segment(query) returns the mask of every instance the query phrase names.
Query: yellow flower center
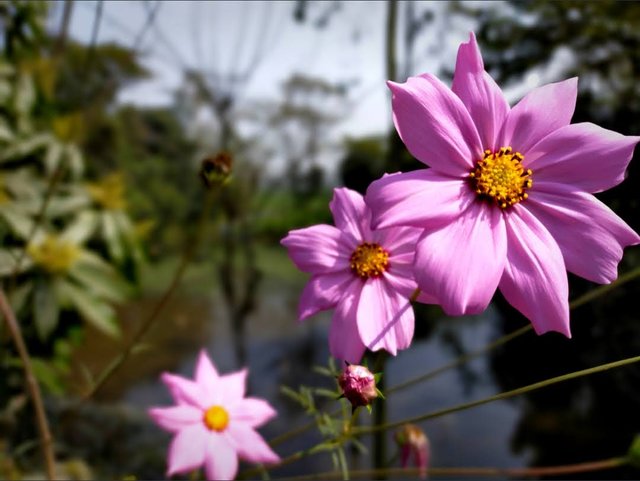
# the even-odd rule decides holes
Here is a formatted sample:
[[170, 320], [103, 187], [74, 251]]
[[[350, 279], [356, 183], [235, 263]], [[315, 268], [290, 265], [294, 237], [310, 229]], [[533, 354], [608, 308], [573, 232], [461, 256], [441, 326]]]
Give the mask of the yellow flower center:
[[60, 239], [56, 236], [52, 235], [48, 235], [44, 240], [37, 244], [33, 243], [29, 244], [27, 248], [28, 255], [33, 259], [34, 263], [40, 266], [47, 271], [53, 274], [58, 274], [66, 272], [75, 262], [80, 254], [80, 250], [77, 245], [69, 241]]
[[351, 269], [355, 274], [364, 279], [374, 277], [378, 277], [387, 270], [389, 263], [388, 259], [389, 253], [376, 243], [368, 243], [366, 242], [359, 245], [352, 254], [350, 258], [350, 265]]
[[117, 210], [126, 208], [126, 201], [124, 197], [125, 184], [124, 179], [121, 173], [115, 173], [107, 176], [98, 182], [86, 184], [86, 188], [93, 200], [104, 208], [110, 210]]
[[205, 412], [203, 420], [208, 429], [213, 430], [220, 432], [224, 431], [228, 425], [229, 421], [229, 416], [227, 411], [223, 407], [218, 405], [214, 405]]
[[532, 188], [531, 169], [524, 169], [522, 165], [523, 155], [518, 152], [513, 153], [511, 147], [502, 147], [496, 153], [486, 149], [483, 158], [478, 161], [475, 168], [469, 175], [473, 189], [480, 197], [489, 197], [499, 206], [504, 209], [529, 197], [525, 190]]

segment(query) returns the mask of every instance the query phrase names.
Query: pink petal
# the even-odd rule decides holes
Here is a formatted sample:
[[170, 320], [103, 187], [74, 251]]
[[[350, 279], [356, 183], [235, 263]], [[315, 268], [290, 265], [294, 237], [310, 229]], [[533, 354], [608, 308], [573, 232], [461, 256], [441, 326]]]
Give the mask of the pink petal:
[[547, 181], [567, 184], [589, 192], [601, 192], [618, 184], [624, 180], [627, 167], [633, 155], [635, 145], [640, 141], [640, 136], [625, 136], [590, 123], [579, 123], [565, 126], [551, 133], [530, 149], [522, 163], [533, 170], [534, 187], [538, 181]]
[[148, 411], [154, 422], [164, 429], [171, 432], [175, 432], [193, 424], [202, 422], [203, 414], [202, 410], [190, 405], [182, 404], [182, 405], [160, 408], [152, 408]]
[[498, 139], [498, 146], [511, 146], [513, 150], [521, 152], [526, 158], [529, 151], [534, 145], [552, 132], [569, 124], [574, 112], [577, 94], [577, 77], [556, 83], [552, 83], [535, 89], [529, 93], [508, 113]]
[[303, 320], [315, 314], [320, 311], [333, 308], [338, 303], [349, 284], [357, 279], [350, 270], [313, 276], [306, 285], [302, 293], [299, 304], [298, 313], [299, 320]]
[[475, 161], [481, 157], [483, 151], [481, 141], [469, 112], [460, 99], [436, 77], [431, 74], [424, 74], [417, 77], [410, 77], [405, 84], [387, 82], [392, 94], [393, 121], [399, 134], [411, 154], [421, 161], [441, 173], [460, 178], [465, 177], [473, 167]]
[[232, 445], [230, 440], [226, 439], [228, 435], [227, 433], [220, 434], [212, 432], [206, 445], [205, 460], [205, 472], [208, 480], [231, 480], [235, 478], [238, 470], [238, 457], [236, 451]]
[[205, 398], [207, 397], [200, 385], [193, 381], [170, 373], [162, 373], [161, 379], [169, 389], [175, 402], [179, 404], [188, 404], [203, 409], [205, 409], [209, 407]]
[[180, 430], [173, 439], [169, 448], [167, 476], [171, 476], [180, 473], [187, 473], [200, 467], [205, 462], [205, 451], [208, 438], [210, 434], [203, 424], [196, 424]]
[[262, 399], [247, 397], [236, 403], [229, 409], [230, 416], [234, 421], [238, 421], [244, 423], [253, 428], [261, 426], [277, 415], [277, 413], [273, 407], [266, 401]]
[[257, 463], [272, 464], [280, 462], [280, 457], [276, 454], [256, 431], [247, 425], [239, 423], [232, 426], [229, 430], [229, 435], [233, 438], [236, 445], [237, 453], [240, 458], [251, 463]]
[[376, 229], [402, 225], [426, 228], [430, 228], [449, 223], [461, 213], [475, 198], [466, 182], [440, 174], [433, 169], [424, 169], [411, 172], [387, 175], [371, 183], [366, 193], [365, 200], [372, 210], [372, 227]]
[[215, 382], [219, 379], [219, 375], [215, 367], [207, 354], [206, 350], [202, 349], [199, 354], [195, 372], [195, 382], [199, 384], [205, 384]]
[[363, 343], [372, 351], [384, 349], [395, 356], [398, 349], [406, 349], [411, 343], [414, 331], [414, 312], [408, 299], [395, 291], [387, 289], [387, 284], [384, 279], [368, 279], [362, 289], [357, 310], [357, 324], [360, 337]]
[[373, 236], [374, 241], [380, 244], [392, 257], [408, 253], [413, 254], [415, 251], [415, 246], [422, 233], [422, 229], [419, 228], [394, 226], [390, 228], [380, 229], [373, 232]]
[[337, 228], [350, 234], [359, 242], [369, 238], [372, 235], [369, 227], [370, 219], [370, 212], [364, 202], [362, 195], [352, 190], [345, 188], [335, 188], [333, 198], [329, 205], [331, 211]]
[[225, 404], [235, 402], [241, 400], [245, 395], [248, 370], [246, 368], [239, 371], [226, 375], [221, 376], [219, 382], [219, 388], [225, 401]]
[[[410, 264], [400, 264], [391, 260], [389, 270], [384, 275], [385, 280], [391, 288], [407, 299], [411, 298], [418, 286], [414, 278], [414, 273], [413, 262]], [[437, 299], [432, 295], [421, 290], [417, 299], [418, 302], [432, 304], [438, 304]]]
[[483, 61], [476, 40], [475, 36], [472, 32], [468, 43], [461, 44], [458, 51], [452, 90], [462, 101], [468, 110], [478, 130], [482, 144], [485, 149], [497, 150], [500, 146], [496, 144], [496, 138], [499, 131], [509, 110], [509, 106], [501, 90], [489, 74], [485, 71]]
[[417, 246], [415, 274], [418, 285], [423, 291], [436, 297], [446, 313], [450, 315], [475, 314], [483, 311], [490, 301], [496, 289], [504, 268], [507, 246], [504, 222], [501, 210], [497, 207], [486, 203], [477, 201], [450, 224], [443, 226], [439, 230], [427, 231]]
[[357, 245], [356, 241], [333, 226], [323, 224], [290, 231], [288, 235], [280, 243], [287, 248], [290, 258], [300, 270], [313, 274], [333, 272], [349, 267], [349, 257]]
[[537, 334], [541, 334], [550, 331], [557, 331], [570, 338], [568, 296], [568, 283], [562, 254], [556, 242], [544, 226], [526, 209], [520, 205], [514, 205], [506, 218], [508, 246], [507, 261], [499, 287], [507, 301], [531, 321]]
[[359, 363], [365, 350], [365, 347], [358, 332], [356, 312], [360, 295], [360, 287], [362, 283], [358, 282], [351, 285], [349, 289], [336, 307], [332, 320], [329, 332], [329, 346], [331, 354], [334, 358], [341, 359], [353, 364]]
[[594, 282], [609, 283], [617, 278], [617, 267], [623, 255], [624, 247], [640, 243], [640, 237], [621, 219], [605, 205], [590, 194], [579, 192], [566, 191], [546, 192], [535, 191], [523, 205], [543, 224], [560, 247], [567, 270]]

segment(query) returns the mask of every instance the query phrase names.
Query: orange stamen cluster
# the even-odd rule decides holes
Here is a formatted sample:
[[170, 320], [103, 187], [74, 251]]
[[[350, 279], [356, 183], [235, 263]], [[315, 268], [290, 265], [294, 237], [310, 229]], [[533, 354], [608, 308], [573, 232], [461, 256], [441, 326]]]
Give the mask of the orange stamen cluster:
[[469, 175], [473, 189], [479, 196], [491, 198], [498, 206], [504, 209], [529, 198], [526, 190], [532, 187], [532, 170], [522, 167], [523, 155], [518, 152], [513, 153], [511, 147], [502, 147], [496, 152], [485, 150], [483, 159], [478, 161], [475, 168]]
[[227, 427], [229, 422], [229, 416], [227, 411], [223, 407], [218, 405], [214, 405], [207, 409], [204, 414], [203, 421], [206, 426], [209, 430], [220, 432], [224, 431]]
[[352, 254], [350, 258], [350, 265], [351, 269], [355, 274], [364, 279], [375, 277], [379, 277], [382, 273], [386, 271], [389, 265], [389, 253], [376, 243], [370, 243], [366, 242], [359, 245]]

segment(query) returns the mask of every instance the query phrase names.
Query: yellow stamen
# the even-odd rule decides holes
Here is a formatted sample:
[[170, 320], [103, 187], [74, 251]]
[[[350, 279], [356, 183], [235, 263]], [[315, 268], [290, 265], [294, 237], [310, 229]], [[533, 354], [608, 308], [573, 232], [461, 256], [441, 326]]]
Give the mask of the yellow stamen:
[[119, 210], [126, 208], [126, 201], [124, 196], [125, 186], [123, 175], [120, 173], [113, 173], [94, 183], [87, 183], [86, 188], [93, 200], [107, 210]]
[[359, 245], [352, 254], [350, 258], [350, 265], [351, 269], [355, 274], [364, 279], [374, 277], [378, 277], [388, 269], [389, 263], [388, 259], [389, 253], [377, 244], [365, 242]]
[[27, 248], [28, 255], [33, 259], [34, 263], [40, 266], [47, 271], [53, 274], [58, 274], [66, 272], [75, 262], [80, 255], [80, 250], [77, 245], [69, 241], [61, 239], [53, 235], [48, 235], [44, 240], [38, 243], [30, 243]]
[[203, 420], [208, 429], [220, 432], [224, 431], [227, 427], [229, 422], [229, 416], [227, 411], [223, 407], [218, 405], [214, 405], [205, 412]]
[[502, 147], [496, 153], [486, 149], [483, 158], [478, 161], [475, 168], [469, 175], [473, 189], [479, 196], [491, 198], [500, 207], [504, 209], [522, 201], [528, 197], [526, 190], [532, 188], [531, 169], [524, 169], [522, 165], [523, 155], [518, 152], [513, 153], [511, 147]]

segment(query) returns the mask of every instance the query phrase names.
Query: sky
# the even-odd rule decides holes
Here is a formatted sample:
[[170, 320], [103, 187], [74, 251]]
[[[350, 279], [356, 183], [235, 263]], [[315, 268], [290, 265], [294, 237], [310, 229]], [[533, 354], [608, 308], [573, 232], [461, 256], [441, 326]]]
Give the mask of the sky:
[[[321, 30], [313, 25], [329, 6], [330, 2], [311, 2], [307, 22], [297, 23], [293, 21], [294, 2], [206, 2], [162, 1], [156, 13], [153, 27], [143, 30], [151, 9], [155, 8], [155, 2], [133, 1], [104, 1], [97, 42], [113, 41], [133, 47], [140, 33], [145, 32], [137, 45], [143, 54], [142, 61], [153, 73], [153, 79], [141, 82], [124, 90], [118, 100], [142, 105], [167, 105], [171, 100], [171, 92], [180, 85], [182, 65], [227, 73], [233, 69], [245, 68], [259, 44], [265, 54], [242, 95], [248, 99], [278, 98], [283, 81], [295, 72], [322, 77], [335, 82], [356, 82], [352, 95], [355, 104], [349, 116], [338, 128], [340, 134], [356, 136], [382, 132], [390, 127], [390, 103], [385, 83], [384, 44], [386, 3], [378, 1], [364, 2], [342, 2], [340, 11], [330, 17], [327, 27]], [[75, 4], [69, 32], [75, 40], [90, 43], [98, 1], [82, 1]], [[451, 49], [467, 38], [468, 34], [462, 31], [447, 40]], [[417, 64], [424, 69], [437, 68], [438, 60], [421, 59]], [[55, 31], [62, 10], [60, 1], [49, 25]], [[438, 8], [436, 3], [428, 8]]]
[[[170, 105], [173, 93], [180, 85], [185, 66], [228, 77], [230, 73], [241, 73], [258, 58], [259, 62], [249, 81], [240, 90], [240, 101], [279, 100], [283, 82], [295, 72], [323, 78], [333, 82], [347, 82], [351, 84], [349, 113], [334, 125], [330, 134], [333, 140], [383, 133], [391, 128], [391, 104], [386, 82], [384, 41], [387, 3], [380, 1], [339, 2], [341, 10], [329, 16], [326, 28], [317, 28], [315, 24], [335, 2], [309, 2], [306, 22], [294, 22], [295, 1], [246, 2], [208, 1], [116, 1], [104, 0], [97, 32], [97, 42], [116, 42], [140, 51], [142, 63], [152, 72], [152, 78], [126, 88], [120, 93], [119, 102], [146, 106]], [[400, 75], [414, 75], [424, 72], [438, 73], [442, 65], [452, 70], [458, 45], [467, 40], [474, 24], [443, 16], [445, 2], [415, 2], [416, 14], [427, 8], [435, 12], [435, 21], [426, 28], [416, 42], [410, 71]], [[96, 23], [97, 1], [75, 2], [70, 27], [70, 35], [77, 41], [90, 44]], [[513, 99], [541, 83], [546, 77], [533, 71], [519, 87], [505, 93]], [[63, 2], [53, 2], [49, 28], [53, 33], [59, 30]], [[400, 3], [398, 23], [402, 26], [406, 4]], [[398, 33], [399, 50], [402, 45], [403, 33], [401, 29]], [[335, 163], [324, 167], [335, 168]]]

